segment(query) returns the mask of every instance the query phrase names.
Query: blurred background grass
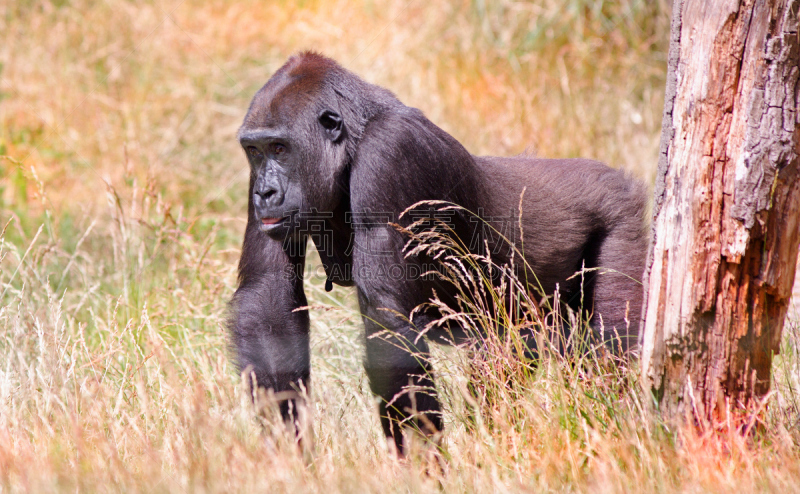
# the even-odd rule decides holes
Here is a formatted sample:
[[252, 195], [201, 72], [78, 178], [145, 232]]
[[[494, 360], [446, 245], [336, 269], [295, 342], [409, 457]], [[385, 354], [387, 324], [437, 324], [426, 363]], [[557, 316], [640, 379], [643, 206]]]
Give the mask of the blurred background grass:
[[[0, 491], [124, 490], [129, 491], [316, 491], [633, 490], [789, 489], [798, 485], [797, 322], [789, 324], [783, 357], [776, 365], [777, 400], [770, 410], [770, 433], [751, 442], [675, 435], [650, 415], [641, 393], [584, 379], [568, 369], [545, 367], [488, 412], [493, 425], [467, 433], [465, 404], [457, 391], [465, 385], [464, 355], [442, 349], [437, 355], [447, 413], [447, 467], [424, 474], [424, 458], [402, 465], [387, 455], [361, 366], [360, 322], [351, 291], [339, 288], [326, 295], [317, 276], [308, 283], [310, 303], [328, 307], [312, 311], [314, 424], [316, 451], [308, 464], [282, 436], [261, 431], [229, 359], [222, 324], [225, 306], [235, 288], [235, 267], [246, 217], [247, 166], [234, 136], [253, 94], [292, 53], [311, 48], [332, 57], [368, 81], [389, 88], [405, 103], [419, 108], [476, 154], [510, 155], [526, 151], [548, 157], [592, 156], [652, 183], [659, 139], [669, 26], [668, 0], [329, 1], [63, 0], [58, 1], [0, 0], [0, 379]], [[280, 425], [266, 419], [267, 432]]]

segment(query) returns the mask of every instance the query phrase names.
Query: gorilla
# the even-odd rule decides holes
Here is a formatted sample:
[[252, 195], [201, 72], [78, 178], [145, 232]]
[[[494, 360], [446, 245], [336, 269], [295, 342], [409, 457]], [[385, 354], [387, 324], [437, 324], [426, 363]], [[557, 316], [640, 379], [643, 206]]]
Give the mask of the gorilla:
[[[231, 302], [229, 327], [240, 370], [250, 376], [252, 385], [275, 392], [283, 418], [290, 421], [301, 390], [309, 384], [309, 321], [303, 284], [303, 267], [309, 237], [316, 246], [327, 274], [327, 285], [355, 286], [365, 329], [365, 367], [371, 390], [380, 398], [379, 413], [384, 432], [403, 454], [403, 426], [415, 427], [430, 435], [442, 427], [428, 355], [428, 341], [453, 342], [454, 324], [434, 328], [420, 338], [419, 330], [442, 315], [433, 308], [421, 310], [434, 297], [455, 308], [457, 289], [441, 277], [417, 276], [441, 261], [420, 249], [411, 256], [407, 228], [430, 211], [429, 201], [460, 206], [441, 211], [447, 213], [447, 234], [478, 254], [491, 253], [493, 264], [508, 265], [516, 251], [524, 256], [527, 273], [535, 280], [529, 291], [539, 300], [558, 289], [562, 302], [576, 309], [586, 307], [592, 328], [599, 337], [614, 352], [623, 354], [636, 345], [643, 293], [641, 283], [647, 244], [644, 187], [624, 174], [592, 160], [475, 156], [418, 110], [404, 105], [390, 91], [366, 82], [328, 58], [310, 51], [291, 57], [255, 95], [237, 136], [250, 165], [248, 219], [238, 270], [240, 282]], [[512, 223], [512, 235], [485, 235], [485, 223], [501, 231]], [[572, 276], [586, 267], [598, 269]]]

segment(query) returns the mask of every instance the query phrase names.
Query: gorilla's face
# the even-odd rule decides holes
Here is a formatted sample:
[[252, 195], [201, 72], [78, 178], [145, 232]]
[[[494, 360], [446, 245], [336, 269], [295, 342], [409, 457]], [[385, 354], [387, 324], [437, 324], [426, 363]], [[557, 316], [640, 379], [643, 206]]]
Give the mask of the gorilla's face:
[[239, 133], [239, 139], [249, 161], [251, 173], [250, 188], [253, 220], [259, 223], [260, 229], [272, 237], [281, 239], [302, 229], [309, 219], [325, 218], [335, 209], [346, 193], [348, 185], [343, 173], [347, 160], [344, 142], [347, 136], [345, 124], [336, 109], [338, 103], [335, 94], [326, 94], [322, 84], [307, 74], [303, 75], [292, 74], [282, 70], [275, 74], [255, 96]]

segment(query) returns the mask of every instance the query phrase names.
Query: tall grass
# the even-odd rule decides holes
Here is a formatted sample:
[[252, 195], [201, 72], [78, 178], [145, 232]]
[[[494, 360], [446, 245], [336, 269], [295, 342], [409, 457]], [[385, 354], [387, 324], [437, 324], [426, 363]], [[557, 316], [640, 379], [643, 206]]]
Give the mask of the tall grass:
[[235, 269], [246, 213], [246, 164], [234, 136], [251, 96], [288, 55], [303, 48], [324, 51], [370, 81], [388, 87], [479, 154], [513, 154], [529, 149], [543, 156], [590, 156], [629, 170], [648, 181], [654, 172], [663, 95], [668, 17], [666, 2], [581, 0], [520, 2], [326, 1], [285, 2], [229, 1], [0, 1], [0, 422], [0, 491], [102, 491], [309, 491], [652, 491], [795, 490], [800, 480], [798, 409], [800, 331], [796, 317], [787, 326], [782, 356], [775, 363], [775, 391], [762, 433], [749, 439], [702, 437], [670, 429], [658, 420], [632, 369], [548, 358], [535, 368], [515, 356], [508, 340], [495, 340], [487, 358], [476, 361], [465, 351], [437, 346], [433, 355], [446, 421], [441, 468], [430, 465], [425, 454], [400, 463], [387, 452], [361, 363], [361, 324], [352, 291], [340, 288], [326, 294], [316, 261], [310, 260], [307, 290], [313, 309], [311, 407], [315, 449], [304, 459], [273, 414], [259, 418], [230, 362], [222, 320], [235, 283]]

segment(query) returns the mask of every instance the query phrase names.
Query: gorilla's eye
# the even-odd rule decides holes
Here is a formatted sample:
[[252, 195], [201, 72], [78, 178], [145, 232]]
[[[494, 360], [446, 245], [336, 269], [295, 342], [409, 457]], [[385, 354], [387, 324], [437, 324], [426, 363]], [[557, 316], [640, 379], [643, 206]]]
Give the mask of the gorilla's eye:
[[277, 156], [283, 155], [286, 151], [286, 147], [282, 144], [278, 143], [274, 143], [270, 145], [270, 153]]
[[263, 154], [256, 147], [252, 146], [248, 146], [246, 149], [246, 152], [249, 158], [255, 161], [261, 161], [263, 158]]

